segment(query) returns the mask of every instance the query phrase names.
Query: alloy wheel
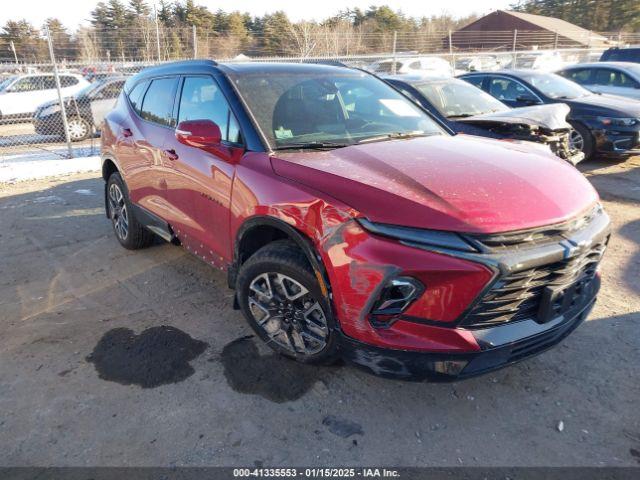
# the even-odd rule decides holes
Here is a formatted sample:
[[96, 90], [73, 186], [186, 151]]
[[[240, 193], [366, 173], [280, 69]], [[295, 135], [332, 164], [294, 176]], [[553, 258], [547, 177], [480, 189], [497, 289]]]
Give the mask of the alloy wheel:
[[116, 183], [112, 183], [109, 188], [109, 212], [116, 234], [121, 240], [125, 240], [128, 234], [129, 220], [124, 195], [120, 187]]
[[295, 354], [312, 355], [322, 351], [327, 344], [328, 330], [326, 316], [321, 306], [308, 289], [299, 282], [289, 276], [279, 273], [270, 272], [260, 274], [253, 279], [249, 287], [249, 295], [248, 304], [250, 312], [258, 325], [267, 335], [271, 341]]
[[576, 149], [582, 151], [583, 151], [584, 147], [584, 139], [582, 135], [577, 130], [573, 129], [572, 129], [570, 133], [569, 141], [569, 145], [571, 149]]

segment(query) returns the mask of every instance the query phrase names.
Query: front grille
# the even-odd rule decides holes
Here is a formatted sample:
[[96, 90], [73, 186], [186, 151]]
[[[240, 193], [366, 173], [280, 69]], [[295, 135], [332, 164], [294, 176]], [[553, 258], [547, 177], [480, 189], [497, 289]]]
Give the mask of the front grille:
[[483, 297], [475, 304], [464, 318], [461, 325], [471, 328], [482, 328], [532, 318], [542, 322], [551, 318], [542, 318], [541, 307], [550, 291], [561, 292], [556, 296], [546, 300], [551, 310], [547, 312], [557, 316], [586, 302], [592, 294], [591, 284], [594, 280], [598, 265], [607, 246], [605, 240], [571, 257], [557, 262], [516, 272], [500, 277]]

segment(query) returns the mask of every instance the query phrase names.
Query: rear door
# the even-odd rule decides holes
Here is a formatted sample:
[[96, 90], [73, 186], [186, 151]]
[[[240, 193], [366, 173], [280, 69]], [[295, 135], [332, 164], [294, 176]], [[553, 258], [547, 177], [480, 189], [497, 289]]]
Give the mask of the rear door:
[[135, 114], [125, 120], [118, 135], [116, 155], [125, 170], [130, 197], [133, 202], [162, 218], [166, 217], [166, 168], [168, 161], [164, 146], [168, 138], [173, 136], [175, 125], [174, 107], [176, 90], [178, 82], [178, 76], [168, 76], [151, 79], [147, 86], [144, 82], [135, 86], [130, 93], [130, 98]]
[[[230, 254], [229, 231], [231, 189], [235, 166], [228, 158], [193, 147], [182, 144], [176, 140], [175, 136], [169, 136], [165, 148], [174, 155], [167, 178], [167, 197], [170, 210], [168, 220], [183, 244], [190, 250], [211, 263], [218, 265], [222, 257], [226, 257]], [[212, 76], [205, 75], [199, 76], [184, 76], [181, 85], [177, 113], [177, 122], [188, 120], [211, 120], [220, 127], [223, 145], [233, 148], [240, 146], [242, 142], [239, 127], [226, 98], [218, 83]]]

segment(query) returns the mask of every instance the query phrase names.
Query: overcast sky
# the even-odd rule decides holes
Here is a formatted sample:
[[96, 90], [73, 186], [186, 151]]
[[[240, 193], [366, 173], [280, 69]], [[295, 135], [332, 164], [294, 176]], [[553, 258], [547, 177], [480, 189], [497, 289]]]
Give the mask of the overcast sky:
[[[399, 9], [408, 15], [418, 17], [448, 13], [456, 17], [460, 17], [473, 13], [485, 14], [495, 10], [508, 8], [516, 0], [388, 0], [384, 1], [372, 0], [216, 0], [196, 0], [196, 4], [204, 5], [213, 11], [220, 8], [226, 11], [246, 11], [254, 15], [261, 15], [278, 10], [284, 10], [292, 20], [311, 19], [319, 20], [330, 16], [347, 7], [358, 7], [365, 9], [371, 5], [388, 5], [394, 9]], [[0, 27], [8, 20], [26, 19], [39, 27], [47, 17], [56, 17], [62, 20], [65, 25], [72, 28], [88, 23], [89, 14], [99, 0], [2, 0], [0, 11]], [[153, 0], [148, 0], [149, 5], [153, 5]]]

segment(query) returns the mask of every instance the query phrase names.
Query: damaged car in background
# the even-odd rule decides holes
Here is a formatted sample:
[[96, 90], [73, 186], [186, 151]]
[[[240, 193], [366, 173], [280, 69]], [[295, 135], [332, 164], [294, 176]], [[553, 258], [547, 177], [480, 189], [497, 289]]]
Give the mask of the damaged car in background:
[[451, 78], [402, 75], [385, 77], [384, 79], [431, 113], [454, 132], [499, 139], [521, 140], [538, 143], [548, 146], [555, 155], [575, 165], [586, 157], [581, 151], [571, 146], [570, 142], [571, 126], [566, 120], [570, 110], [568, 106], [561, 104], [531, 106], [513, 109], [473, 85], [462, 80]]

